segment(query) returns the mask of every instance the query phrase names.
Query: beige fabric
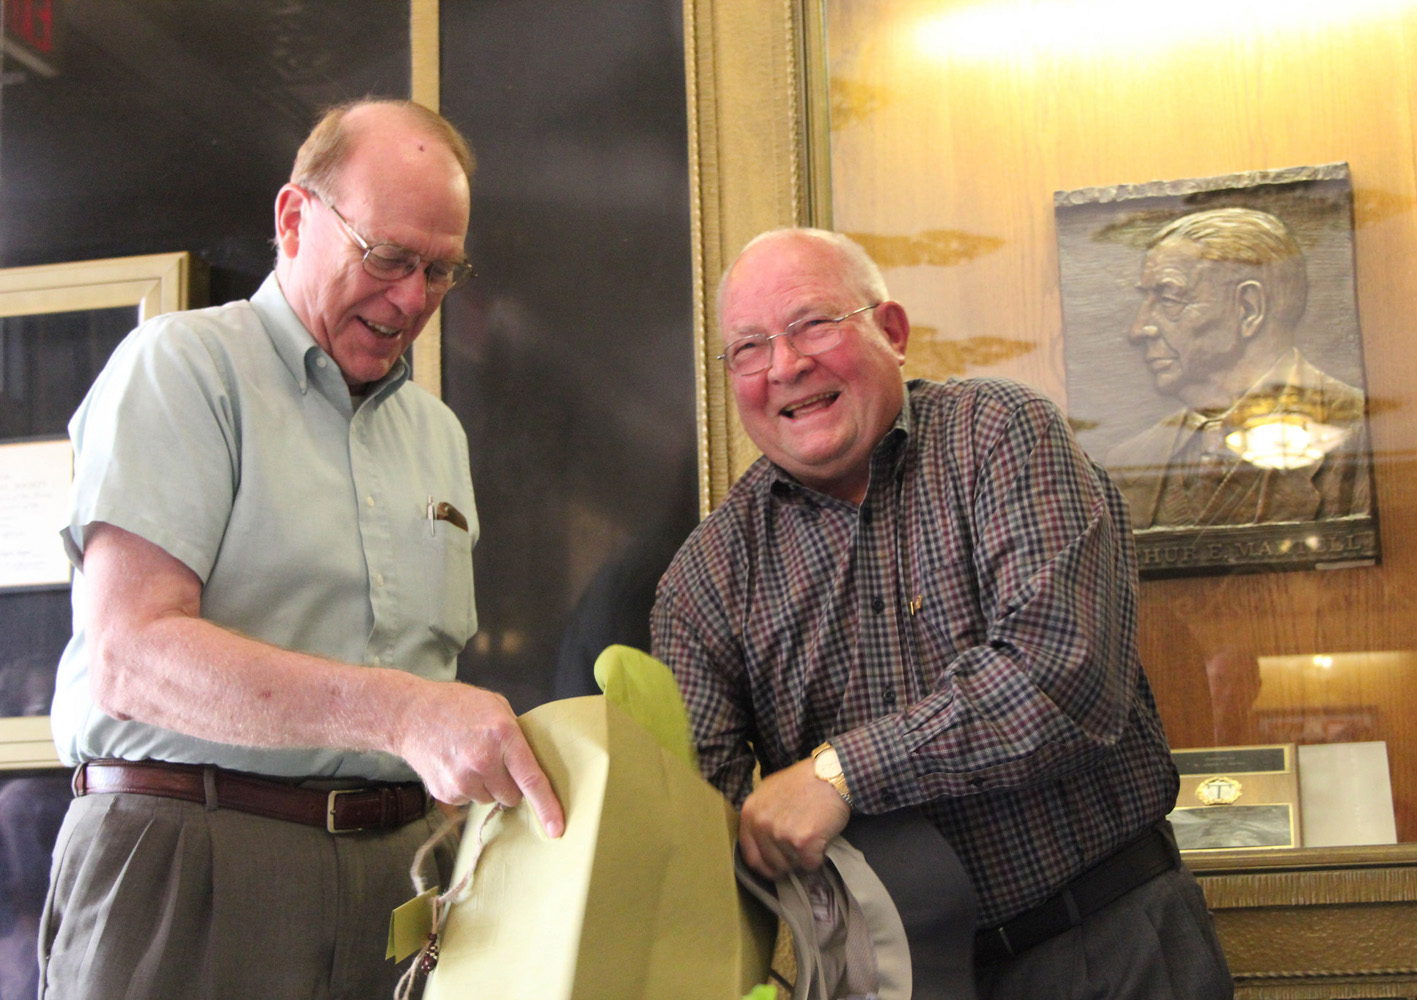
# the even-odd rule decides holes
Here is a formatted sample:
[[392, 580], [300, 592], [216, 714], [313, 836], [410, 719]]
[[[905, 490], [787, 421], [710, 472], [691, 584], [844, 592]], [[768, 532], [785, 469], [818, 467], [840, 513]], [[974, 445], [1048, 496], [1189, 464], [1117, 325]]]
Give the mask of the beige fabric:
[[739, 854], [734, 856], [739, 883], [776, 914], [780, 921], [778, 944], [773, 960], [773, 971], [791, 987], [791, 1000], [833, 1000], [837, 998], [871, 997], [877, 1000], [910, 1000], [912, 993], [911, 960], [904, 927], [887, 890], [859, 852], [840, 836], [827, 846], [825, 863], [818, 871], [793, 873], [770, 884], [749, 870]]

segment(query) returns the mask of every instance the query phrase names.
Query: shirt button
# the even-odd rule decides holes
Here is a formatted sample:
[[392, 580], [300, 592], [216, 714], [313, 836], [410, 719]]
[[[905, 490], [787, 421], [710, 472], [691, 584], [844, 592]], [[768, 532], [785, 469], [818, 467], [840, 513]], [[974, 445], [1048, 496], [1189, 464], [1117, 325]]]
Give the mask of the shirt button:
[[322, 357], [317, 358], [316, 363], [317, 367], [323, 369], [327, 367], [328, 361], [326, 357], [320, 356]]
[[877, 597], [872, 600], [871, 605], [872, 611], [876, 614], [882, 613], [885, 607], [885, 601], [881, 598]]
[[897, 800], [893, 791], [888, 789], [882, 792], [882, 800], [885, 805], [890, 806], [894, 806]]
[[887, 706], [894, 706], [896, 700], [896, 696], [893, 689], [888, 689], [884, 692], [883, 699]]
[[370, 496], [366, 496], [366, 506], [371, 507], [371, 508], [375, 506], [375, 501], [371, 494]]
[[377, 573], [375, 579], [377, 586], [382, 587], [385, 585], [385, 580], [382, 573]]

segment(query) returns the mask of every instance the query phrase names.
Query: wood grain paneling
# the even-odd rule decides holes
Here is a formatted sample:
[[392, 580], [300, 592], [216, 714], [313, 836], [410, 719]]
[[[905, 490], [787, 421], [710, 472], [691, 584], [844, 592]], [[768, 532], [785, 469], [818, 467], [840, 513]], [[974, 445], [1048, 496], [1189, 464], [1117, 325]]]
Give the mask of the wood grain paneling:
[[[1142, 585], [1142, 649], [1172, 742], [1179, 747], [1212, 745], [1218, 740], [1205, 663], [1222, 658], [1266, 663], [1257, 710], [1272, 728], [1285, 713], [1375, 710], [1377, 720], [1364, 735], [1388, 741], [1400, 839], [1417, 839], [1417, 618], [1413, 613], [1417, 552], [1414, 533], [1417, 355], [1410, 347], [1417, 288], [1417, 180], [1414, 176], [1412, 80], [1417, 63], [1417, 4], [1251, 4], [1231, 18], [1189, 17], [1187, 26], [1138, 4], [906, 1], [889, 6], [832, 0], [826, 6], [834, 228], [860, 236], [883, 264], [887, 280], [916, 323], [908, 372], [927, 375], [998, 374], [1019, 378], [1068, 403], [1052, 196], [1055, 191], [1343, 161], [1351, 167], [1355, 193], [1356, 282], [1370, 397], [1383, 563], [1374, 568], [1150, 581]], [[1275, 659], [1335, 655], [1338, 666], [1321, 673]], [[1400, 666], [1379, 670], [1357, 653], [1401, 654]], [[956, 253], [920, 253], [946, 233]], [[1131, 351], [1118, 329], [1118, 351]]]

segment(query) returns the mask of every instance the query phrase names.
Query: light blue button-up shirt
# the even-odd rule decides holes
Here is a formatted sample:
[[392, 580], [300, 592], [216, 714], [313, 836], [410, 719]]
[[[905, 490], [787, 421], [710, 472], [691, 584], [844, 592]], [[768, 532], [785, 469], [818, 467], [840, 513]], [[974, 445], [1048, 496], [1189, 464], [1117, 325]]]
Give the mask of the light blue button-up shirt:
[[[141, 325], [121, 343], [69, 424], [76, 464], [70, 518], [62, 536], [73, 564], [81, 571], [85, 526], [98, 521], [114, 524], [155, 543], [194, 571], [203, 582], [201, 614], [211, 621], [278, 646], [348, 662], [394, 667], [431, 679], [453, 679], [457, 654], [476, 630], [471, 554], [478, 532], [465, 431], [448, 407], [410, 381], [402, 360], [355, 407], [339, 369], [296, 318], [272, 274], [250, 301], [158, 317]], [[101, 713], [88, 694], [89, 651], [82, 625], [83, 575], [74, 582], [75, 632], [60, 661], [51, 723], [60, 755], [69, 765], [100, 756], [215, 764], [234, 769], [281, 776], [355, 776], [384, 780], [412, 780], [413, 770], [392, 755], [322, 749], [267, 749], [214, 743]], [[467, 519], [469, 531], [429, 515], [429, 501], [451, 503]]]

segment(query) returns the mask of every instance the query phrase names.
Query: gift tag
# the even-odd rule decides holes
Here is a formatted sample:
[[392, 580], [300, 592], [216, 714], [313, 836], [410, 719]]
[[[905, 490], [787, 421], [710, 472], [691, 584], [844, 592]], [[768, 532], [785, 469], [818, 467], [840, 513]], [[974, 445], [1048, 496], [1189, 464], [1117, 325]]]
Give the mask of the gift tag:
[[399, 962], [418, 951], [428, 939], [433, 930], [433, 903], [439, 892], [439, 887], [433, 887], [395, 909], [391, 916], [386, 957]]

